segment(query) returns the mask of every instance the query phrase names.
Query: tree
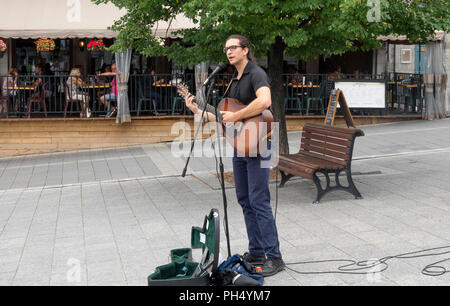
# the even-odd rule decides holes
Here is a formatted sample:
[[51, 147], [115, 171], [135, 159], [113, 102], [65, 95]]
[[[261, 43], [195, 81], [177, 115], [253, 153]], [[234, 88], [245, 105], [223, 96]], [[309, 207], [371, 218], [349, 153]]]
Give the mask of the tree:
[[[304, 60], [359, 50], [366, 51], [382, 47], [377, 36], [391, 34], [406, 35], [410, 41], [426, 42], [438, 30], [448, 31], [450, 23], [450, 6], [449, 0], [309, 0], [126, 0], [91, 0], [98, 4], [111, 2], [118, 7], [127, 9], [128, 13], [113, 25], [112, 29], [120, 32], [114, 49], [132, 48], [145, 55], [163, 55], [180, 64], [191, 65], [204, 61], [225, 62], [226, 58], [222, 51], [224, 40], [231, 34], [242, 34], [250, 39], [256, 57], [268, 57], [268, 73], [272, 90], [272, 106], [276, 122], [280, 122], [280, 153], [288, 153], [288, 148], [282, 85], [283, 54], [287, 54]], [[199, 27], [178, 31], [183, 37], [182, 42], [165, 46], [153, 35], [152, 28], [159, 20], [170, 21], [179, 14], [183, 14]]]

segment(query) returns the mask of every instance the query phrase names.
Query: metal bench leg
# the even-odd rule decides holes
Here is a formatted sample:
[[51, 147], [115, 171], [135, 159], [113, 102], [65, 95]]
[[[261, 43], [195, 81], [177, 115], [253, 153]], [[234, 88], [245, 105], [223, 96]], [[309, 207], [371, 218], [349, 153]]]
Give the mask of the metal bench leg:
[[347, 179], [349, 184], [349, 191], [354, 195], [356, 199], [362, 199], [362, 195], [360, 193], [357, 189], [352, 179], [351, 173], [351, 169], [350, 168], [346, 170]]
[[284, 186], [290, 178], [291, 178], [295, 175], [287, 174], [283, 171], [280, 170], [281, 176], [282, 174], [282, 179], [279, 187], [281, 188], [285, 187]]
[[354, 195], [356, 199], [360, 199], [363, 197], [357, 189], [352, 179], [351, 173], [351, 169], [347, 169], [346, 172], [347, 179], [348, 183], [348, 187], [342, 186], [341, 182], [340, 184], [339, 176], [340, 172], [337, 172], [336, 175], [336, 180], [337, 188], [340, 189], [344, 190]]
[[321, 184], [320, 180], [317, 175], [317, 173], [316, 171], [313, 175], [312, 179], [316, 186], [317, 191], [317, 195], [316, 200], [312, 203], [315, 204], [319, 204], [322, 197], [331, 189], [330, 186], [330, 179], [328, 173], [323, 173], [325, 176], [327, 185], [325, 189], [323, 189]]

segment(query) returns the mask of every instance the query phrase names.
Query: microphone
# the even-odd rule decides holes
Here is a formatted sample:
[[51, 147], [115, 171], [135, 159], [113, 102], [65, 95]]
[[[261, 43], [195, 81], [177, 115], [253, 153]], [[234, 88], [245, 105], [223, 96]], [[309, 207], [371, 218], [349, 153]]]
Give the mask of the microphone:
[[227, 66], [222, 62], [220, 62], [213, 72], [211, 74], [206, 80], [203, 84], [202, 87], [204, 87], [208, 85], [215, 76], [217, 74]]

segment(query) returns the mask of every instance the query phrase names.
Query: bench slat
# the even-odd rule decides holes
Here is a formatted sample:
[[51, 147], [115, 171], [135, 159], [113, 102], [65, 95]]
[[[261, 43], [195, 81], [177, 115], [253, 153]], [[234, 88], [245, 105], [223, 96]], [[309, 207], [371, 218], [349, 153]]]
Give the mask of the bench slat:
[[336, 131], [324, 130], [319, 129], [321, 128], [317, 128], [306, 126], [305, 126], [303, 131], [306, 132], [308, 132], [312, 134], [316, 134], [318, 135], [336, 137], [334, 138], [349, 140], [351, 141], [354, 137], [354, 134], [356, 133], [344, 133]]
[[332, 162], [336, 162], [341, 164], [346, 165], [348, 160], [349, 154], [340, 153], [340, 152], [333, 151], [325, 147], [318, 147], [312, 146], [308, 144], [304, 144], [300, 152], [307, 152], [315, 154], [317, 157], [322, 158], [329, 160], [331, 159]]
[[347, 146], [341, 146], [330, 143], [326, 141], [317, 141], [316, 139], [306, 138], [302, 138], [302, 145], [308, 145], [316, 147], [326, 148], [337, 152], [345, 154], [349, 151], [349, 147]]
[[315, 157], [301, 153], [299, 153], [288, 157], [293, 160], [294, 160], [299, 163], [303, 162], [304, 164], [308, 164], [312, 166], [310, 167], [317, 168], [326, 169], [330, 169], [334, 170], [343, 169], [344, 167], [343, 165], [333, 162], [325, 160], [324, 159]]
[[312, 175], [313, 169], [299, 166], [299, 165], [293, 162], [289, 161], [284, 161], [282, 166], [280, 163], [279, 168], [280, 170], [285, 172], [289, 174], [291, 174], [305, 178], [312, 179]]
[[338, 145], [349, 147], [350, 147], [352, 142], [350, 140], [339, 138], [332, 137], [323, 135], [315, 134], [312, 133], [308, 131], [303, 131], [302, 134], [302, 138], [319, 140], [322, 141], [324, 141]]
[[307, 123], [304, 128], [309, 129], [309, 128], [318, 130], [322, 132], [327, 132], [338, 133], [354, 135], [354, 134], [358, 134], [358, 136], [364, 136], [364, 132], [359, 129], [350, 128], [333, 126], [329, 125], [324, 125], [312, 123]]
[[306, 178], [312, 178], [312, 174], [314, 171], [319, 169], [324, 170], [333, 171], [340, 170], [345, 168], [345, 166], [330, 162], [325, 160], [302, 154], [302, 153], [291, 155], [280, 155], [280, 161], [279, 166], [281, 171]]

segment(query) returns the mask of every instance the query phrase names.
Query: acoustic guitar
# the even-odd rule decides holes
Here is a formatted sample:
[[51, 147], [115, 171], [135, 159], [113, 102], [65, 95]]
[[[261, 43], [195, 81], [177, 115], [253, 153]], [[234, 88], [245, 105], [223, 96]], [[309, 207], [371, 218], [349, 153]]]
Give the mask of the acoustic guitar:
[[[220, 101], [217, 108], [203, 101], [196, 99], [195, 101], [201, 110], [202, 109], [206, 108], [206, 111], [216, 115], [218, 120], [220, 123], [221, 132], [227, 140], [233, 147], [238, 156], [255, 157], [260, 153], [259, 147], [261, 143], [263, 145], [267, 142], [262, 142], [271, 136], [272, 130], [272, 124], [274, 121], [273, 114], [269, 109], [265, 110], [260, 114], [250, 118], [247, 118], [239, 122], [231, 123], [224, 123], [221, 111], [237, 112], [247, 106], [236, 99], [230, 98], [225, 98]], [[184, 98], [189, 94], [189, 90], [185, 84], [174, 84], [173, 86], [177, 88], [178, 94]], [[265, 150], [264, 146], [260, 149]]]

